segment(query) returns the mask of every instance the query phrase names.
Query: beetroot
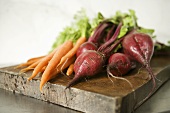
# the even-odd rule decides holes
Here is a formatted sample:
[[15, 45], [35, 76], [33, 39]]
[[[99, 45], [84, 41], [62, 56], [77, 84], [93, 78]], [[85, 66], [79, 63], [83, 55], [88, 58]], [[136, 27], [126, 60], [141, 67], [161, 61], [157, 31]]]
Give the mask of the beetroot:
[[77, 51], [76, 55], [77, 57], [81, 54], [87, 51], [88, 50], [93, 50], [97, 51], [98, 48], [97, 47], [94, 43], [90, 42], [86, 42], [82, 44]]
[[111, 73], [115, 76], [119, 76], [120, 77], [126, 74], [132, 69], [136, 67], [135, 62], [131, 61], [128, 56], [122, 53], [116, 53], [112, 54], [109, 58], [107, 68], [107, 73]]
[[83, 53], [76, 59], [74, 67], [75, 76], [72, 80], [67, 86], [66, 88], [68, 88], [76, 83], [77, 81], [86, 76], [92, 76], [100, 72], [101, 71], [103, 66], [105, 62], [105, 59], [102, 54], [99, 54], [101, 53], [93, 50], [89, 50]]
[[[88, 76], [93, 76], [100, 72], [102, 69], [107, 59], [110, 55], [112, 50], [114, 50], [121, 41], [122, 39], [116, 42], [116, 43], [109, 47], [104, 50], [100, 51], [100, 50], [95, 51], [93, 50], [89, 50], [85, 52], [78, 56], [74, 64], [74, 69], [75, 75], [74, 77], [69, 83], [66, 87], [67, 88], [71, 87], [73, 85], [77, 82], [82, 78]], [[121, 27], [117, 27], [117, 29], [115, 33], [116, 33], [115, 37], [117, 37], [119, 33], [116, 32], [120, 32]], [[110, 38], [109, 42], [111, 40]]]
[[152, 40], [150, 36], [142, 33], [136, 33], [135, 31], [133, 32], [126, 36], [127, 37], [123, 40], [122, 45], [125, 53], [126, 53], [130, 56], [132, 57], [137, 61], [143, 65], [147, 67], [148, 65], [149, 67], [150, 61], [151, 60], [154, 50], [154, 45]]
[[123, 48], [125, 53], [132, 57], [135, 60], [141, 64], [145, 67], [149, 74], [149, 77], [152, 78], [153, 83], [153, 87], [151, 92], [150, 93], [143, 101], [145, 101], [152, 93], [156, 86], [155, 76], [154, 75], [152, 70], [150, 66], [150, 61], [152, 57], [154, 50], [154, 44], [152, 39], [149, 35], [142, 33], [138, 33], [137, 31], [133, 31], [131, 32], [127, 35], [125, 37], [122, 43]]

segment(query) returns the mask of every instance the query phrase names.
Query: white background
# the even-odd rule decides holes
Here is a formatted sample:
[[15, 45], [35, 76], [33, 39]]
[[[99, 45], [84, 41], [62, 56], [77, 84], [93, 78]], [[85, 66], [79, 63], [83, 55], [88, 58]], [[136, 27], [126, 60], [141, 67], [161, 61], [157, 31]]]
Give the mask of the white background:
[[157, 37], [161, 42], [165, 42], [170, 39], [170, 0], [0, 0], [0, 64], [7, 63], [19, 63], [24, 62], [28, 59], [32, 57], [39, 56], [46, 54], [50, 50], [52, 45], [60, 31], [66, 26], [70, 24], [73, 20], [74, 14], [82, 8], [85, 9], [88, 16], [93, 17], [99, 10], [105, 17], [109, 16], [114, 15], [117, 10], [124, 12], [128, 12], [128, 9], [132, 9], [136, 11], [136, 14], [138, 18], [138, 22], [141, 26], [155, 29]]

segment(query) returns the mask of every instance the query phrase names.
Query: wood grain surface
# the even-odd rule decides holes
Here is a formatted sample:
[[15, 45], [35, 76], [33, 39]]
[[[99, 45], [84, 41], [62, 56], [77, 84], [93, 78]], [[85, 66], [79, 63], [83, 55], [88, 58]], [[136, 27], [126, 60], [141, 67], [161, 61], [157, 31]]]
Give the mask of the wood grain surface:
[[[115, 113], [129, 113], [133, 111], [134, 107], [136, 108], [139, 102], [145, 98], [150, 92], [152, 88], [152, 81], [147, 79], [149, 74], [142, 68], [139, 72], [139, 68], [128, 73], [125, 78], [131, 82], [135, 90], [133, 91], [131, 86], [125, 81], [112, 78], [109, 79], [105, 72], [99, 74], [92, 78], [87, 78], [86, 80], [82, 80], [81, 82], [69, 89], [65, 90], [65, 86], [71, 79], [63, 75], [59, 75], [54, 79], [48, 82], [44, 87], [42, 92], [39, 91], [39, 86], [41, 74], [36, 78], [31, 81], [27, 81], [27, 78], [31, 75], [32, 71], [23, 74], [19, 74], [19, 69], [14, 69], [14, 65], [9, 67], [5, 67], [0, 69], [0, 88], [1, 88], [32, 97], [45, 101], [46, 101], [76, 110], [83, 112], [88, 112], [95, 113], [93, 112], [106, 113], [110, 112]], [[152, 59], [151, 67], [152, 66], [154, 73], [159, 81], [158, 80], [155, 92], [158, 88], [170, 78], [168, 74], [170, 71], [170, 57], [156, 57]], [[135, 98], [134, 96], [135, 93]]]

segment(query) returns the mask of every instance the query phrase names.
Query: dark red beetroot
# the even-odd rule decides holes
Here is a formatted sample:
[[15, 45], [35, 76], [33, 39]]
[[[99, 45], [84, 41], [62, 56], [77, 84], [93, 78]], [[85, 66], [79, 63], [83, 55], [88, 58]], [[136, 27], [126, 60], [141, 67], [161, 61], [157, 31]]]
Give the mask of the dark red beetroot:
[[[77, 82], [82, 78], [88, 76], [93, 76], [100, 72], [102, 70], [104, 63], [105, 65], [106, 60], [110, 55], [111, 51], [115, 49], [117, 46], [118, 45], [119, 45], [122, 40], [122, 39], [116, 42], [116, 43], [109, 47], [104, 50], [101, 51], [97, 51], [89, 50], [85, 52], [78, 56], [74, 64], [74, 69], [75, 75], [73, 79], [69, 83], [66, 87], [67, 88], [71, 87], [71, 86]], [[119, 33], [116, 32], [120, 32], [120, 29], [121, 27], [117, 27], [117, 29], [115, 33], [117, 34], [116, 38], [117, 37]], [[101, 45], [104, 46], [106, 45]], [[119, 25], [121, 26], [121, 24]]]
[[127, 35], [124, 39], [122, 43], [123, 48], [125, 53], [132, 57], [132, 58], [140, 63], [145, 67], [149, 74], [149, 77], [152, 78], [153, 83], [153, 87], [151, 92], [150, 93], [143, 101], [145, 101], [152, 93], [156, 86], [155, 76], [154, 75], [152, 70], [150, 66], [150, 61], [152, 57], [154, 50], [154, 45], [153, 41], [149, 35], [141, 33], [135, 32], [137, 31], [133, 31]]
[[130, 70], [135, 68], [136, 67], [135, 62], [131, 61], [128, 56], [122, 53], [114, 53], [114, 54], [110, 56], [108, 61], [107, 70], [108, 73], [112, 73], [114, 76], [118, 76], [120, 77], [128, 73]]
[[93, 50], [97, 51], [98, 48], [94, 43], [90, 42], [86, 42], [82, 44], [77, 51], [76, 55], [77, 57], [84, 52], [86, 52], [88, 50]]
[[125, 53], [127, 54], [143, 65], [147, 67], [148, 65], [149, 67], [150, 61], [151, 60], [154, 50], [154, 45], [152, 40], [150, 36], [142, 33], [133, 32], [131, 33], [125, 37], [122, 43], [123, 48]]
[[76, 74], [72, 81], [71, 81], [67, 87], [67, 88], [73, 85], [80, 79], [86, 76], [92, 76], [100, 72], [102, 69], [105, 62], [105, 59], [103, 55], [103, 58], [101, 53], [100, 55], [100, 53], [93, 50], [89, 50], [81, 54], [80, 55], [76, 60], [75, 62], [74, 69], [75, 74]]

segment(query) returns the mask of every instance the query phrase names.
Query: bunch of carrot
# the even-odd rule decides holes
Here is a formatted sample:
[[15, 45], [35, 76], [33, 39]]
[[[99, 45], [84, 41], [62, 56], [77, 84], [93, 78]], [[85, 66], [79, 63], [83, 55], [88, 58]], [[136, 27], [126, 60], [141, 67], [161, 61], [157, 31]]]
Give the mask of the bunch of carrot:
[[86, 42], [91, 33], [93, 28], [92, 28], [88, 18], [85, 13], [85, 9], [84, 11], [83, 9], [73, 16], [75, 21], [71, 24], [72, 25], [66, 27], [62, 32], [60, 32], [56, 39], [57, 39], [53, 44], [51, 52], [48, 54], [47, 55], [29, 59], [26, 63], [21, 64], [16, 67], [17, 68], [22, 68], [20, 67], [24, 68], [20, 70], [20, 73], [22, 73], [26, 72], [30, 70], [33, 70], [32, 74], [28, 79], [28, 80], [32, 80], [35, 77], [40, 73], [42, 73], [42, 75], [40, 85], [40, 90], [42, 90], [42, 88], [46, 82], [53, 78], [58, 74], [62, 72], [67, 68], [66, 75], [71, 75], [74, 71], [73, 72], [74, 63], [76, 59], [76, 54], [77, 50], [82, 43]]
[[74, 45], [72, 41], [69, 41], [71, 40], [66, 41], [62, 44], [56, 48], [51, 52], [48, 54], [44, 56], [37, 57], [29, 59], [26, 63], [21, 64], [16, 67], [17, 68], [26, 67], [20, 70], [21, 74], [22, 73], [33, 69], [32, 75], [28, 78], [29, 81], [33, 79], [35, 77], [40, 73], [42, 73], [42, 75], [40, 85], [40, 89], [42, 92], [42, 87], [43, 87], [45, 83], [51, 79], [53, 79], [58, 74], [67, 68], [67, 72], [66, 73], [68, 76], [72, 74], [73, 72], [74, 63], [76, 58], [76, 54], [77, 50], [80, 46], [82, 44], [88, 40], [84, 37], [80, 37]]

